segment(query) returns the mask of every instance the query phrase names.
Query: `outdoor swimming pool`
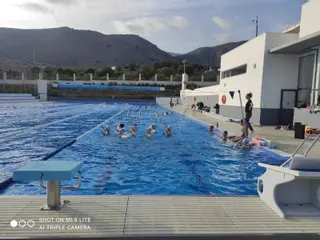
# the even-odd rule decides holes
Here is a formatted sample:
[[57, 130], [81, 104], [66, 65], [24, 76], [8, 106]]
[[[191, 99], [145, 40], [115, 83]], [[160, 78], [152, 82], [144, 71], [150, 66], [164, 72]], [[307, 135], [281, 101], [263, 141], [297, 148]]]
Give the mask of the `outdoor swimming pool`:
[[[8, 104], [0, 106], [0, 115], [2, 120], [0, 124], [0, 179], [9, 176], [11, 172], [23, 165], [29, 161], [40, 160], [60, 147], [79, 137], [76, 143], [66, 148], [48, 160], [55, 160], [68, 161], [81, 160], [85, 163], [82, 173], [83, 179], [81, 188], [76, 191], [63, 191], [63, 195], [105, 195], [109, 194], [134, 195], [150, 194], [155, 195], [256, 195], [256, 178], [262, 174], [264, 170], [258, 166], [258, 162], [282, 162], [283, 158], [264, 149], [256, 148], [249, 150], [235, 150], [229, 145], [221, 143], [217, 137], [209, 135], [206, 126], [175, 113], [173, 116], [163, 116], [155, 117], [154, 112], [162, 113], [168, 111], [155, 103], [123, 103], [107, 102], [105, 107], [96, 102], [57, 102], [55, 103]], [[45, 194], [45, 190], [40, 189], [39, 182], [14, 182], [0, 192], [5, 195], [36, 195]], [[116, 125], [123, 122], [127, 129], [135, 121], [138, 125], [136, 138], [120, 139], [114, 132]], [[104, 121], [113, 128], [110, 136], [106, 137], [101, 134], [100, 128], [89, 131]], [[152, 123], [156, 123], [157, 131], [153, 139], [147, 139], [144, 135], [144, 131]], [[173, 135], [169, 138], [162, 133], [169, 124], [173, 127]]]

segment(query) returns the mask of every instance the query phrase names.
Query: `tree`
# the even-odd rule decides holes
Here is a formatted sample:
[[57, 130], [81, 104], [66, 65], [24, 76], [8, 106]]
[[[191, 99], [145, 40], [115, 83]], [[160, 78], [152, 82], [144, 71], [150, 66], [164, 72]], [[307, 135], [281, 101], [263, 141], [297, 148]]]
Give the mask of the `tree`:
[[97, 76], [99, 77], [103, 77], [107, 75], [108, 74], [110, 75], [108, 76], [113, 76], [114, 72], [110, 67], [106, 67], [100, 71], [97, 72]]
[[176, 71], [174, 71], [176, 70], [170, 67], [164, 67], [162, 68], [158, 71], [158, 72], [163, 75], [167, 77], [170, 77], [170, 75], [174, 75]]
[[95, 69], [91, 68], [90, 68], [88, 69], [87, 69], [85, 73], [88, 74], [93, 74], [94, 76], [95, 72]]
[[143, 67], [141, 70], [141, 72], [142, 76], [146, 79], [144, 80], [148, 80], [151, 79], [155, 74], [155, 72], [151, 69], [147, 67]]
[[[190, 76], [194, 74], [194, 69], [192, 65], [190, 64], [186, 64], [185, 69], [186, 74], [190, 75]], [[178, 72], [179, 74], [183, 74], [184, 72], [184, 66], [182, 65], [181, 64], [178, 68]]]
[[129, 70], [131, 71], [135, 71], [137, 68], [137, 67], [135, 63], [131, 63], [129, 66]]

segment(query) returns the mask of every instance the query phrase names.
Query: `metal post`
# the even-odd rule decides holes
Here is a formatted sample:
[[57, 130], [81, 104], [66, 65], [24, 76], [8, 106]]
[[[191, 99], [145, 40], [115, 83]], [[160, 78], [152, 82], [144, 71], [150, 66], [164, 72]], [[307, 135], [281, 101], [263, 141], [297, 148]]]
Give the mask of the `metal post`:
[[259, 30], [259, 19], [257, 15], [256, 18], [251, 22], [254, 22], [256, 25], [256, 38], [258, 36]]
[[61, 208], [61, 190], [60, 181], [58, 180], [50, 180], [48, 181], [47, 182], [47, 187], [46, 191], [47, 197], [47, 205], [46, 207], [51, 210], [53, 209], [57, 209], [57, 210]]
[[242, 102], [241, 93], [239, 89], [238, 91], [240, 99], [240, 105], [241, 109], [242, 119], [244, 119], [243, 106]]

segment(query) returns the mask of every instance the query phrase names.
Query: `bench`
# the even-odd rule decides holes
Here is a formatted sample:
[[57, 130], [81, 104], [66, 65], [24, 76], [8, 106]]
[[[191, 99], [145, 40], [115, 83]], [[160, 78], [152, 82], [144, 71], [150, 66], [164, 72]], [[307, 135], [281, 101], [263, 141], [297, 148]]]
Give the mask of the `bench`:
[[[80, 170], [83, 165], [83, 161], [34, 161], [29, 163], [25, 166], [19, 169], [13, 173], [13, 181], [40, 181], [40, 187], [46, 190], [47, 204], [40, 210], [60, 210], [68, 201], [61, 202], [61, 189], [75, 190], [79, 188], [81, 184], [81, 175]], [[61, 181], [69, 180], [70, 182], [76, 173], [78, 173], [78, 186], [62, 187], [61, 185]], [[46, 181], [46, 188], [43, 184], [43, 181]]]

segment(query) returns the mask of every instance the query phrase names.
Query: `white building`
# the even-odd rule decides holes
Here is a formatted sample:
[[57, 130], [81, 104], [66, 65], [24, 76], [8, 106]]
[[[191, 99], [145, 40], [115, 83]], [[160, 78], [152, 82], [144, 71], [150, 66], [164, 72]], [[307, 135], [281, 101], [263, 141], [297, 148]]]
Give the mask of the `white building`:
[[[320, 6], [320, 0], [310, 0], [302, 6], [301, 22], [281, 33], [265, 33], [249, 41], [235, 49], [223, 55], [221, 59], [220, 79], [220, 85], [216, 86], [197, 89], [193, 91], [188, 90], [182, 94], [186, 104], [193, 102], [195, 96], [198, 103], [200, 99], [205, 99], [204, 104], [211, 107], [218, 102], [220, 106], [220, 114], [227, 117], [241, 119], [240, 98], [238, 92], [240, 89], [243, 104], [245, 104], [245, 96], [248, 92], [252, 92], [253, 96], [252, 100], [254, 104], [252, 122], [259, 123], [262, 125], [283, 125], [293, 123], [293, 121], [308, 124], [314, 127], [320, 127], [320, 114], [310, 114], [310, 109], [298, 109], [297, 107], [317, 104], [320, 93], [319, 89], [320, 73], [320, 16], [319, 12]], [[229, 92], [235, 91], [233, 98]], [[225, 104], [221, 99], [226, 99]]]

